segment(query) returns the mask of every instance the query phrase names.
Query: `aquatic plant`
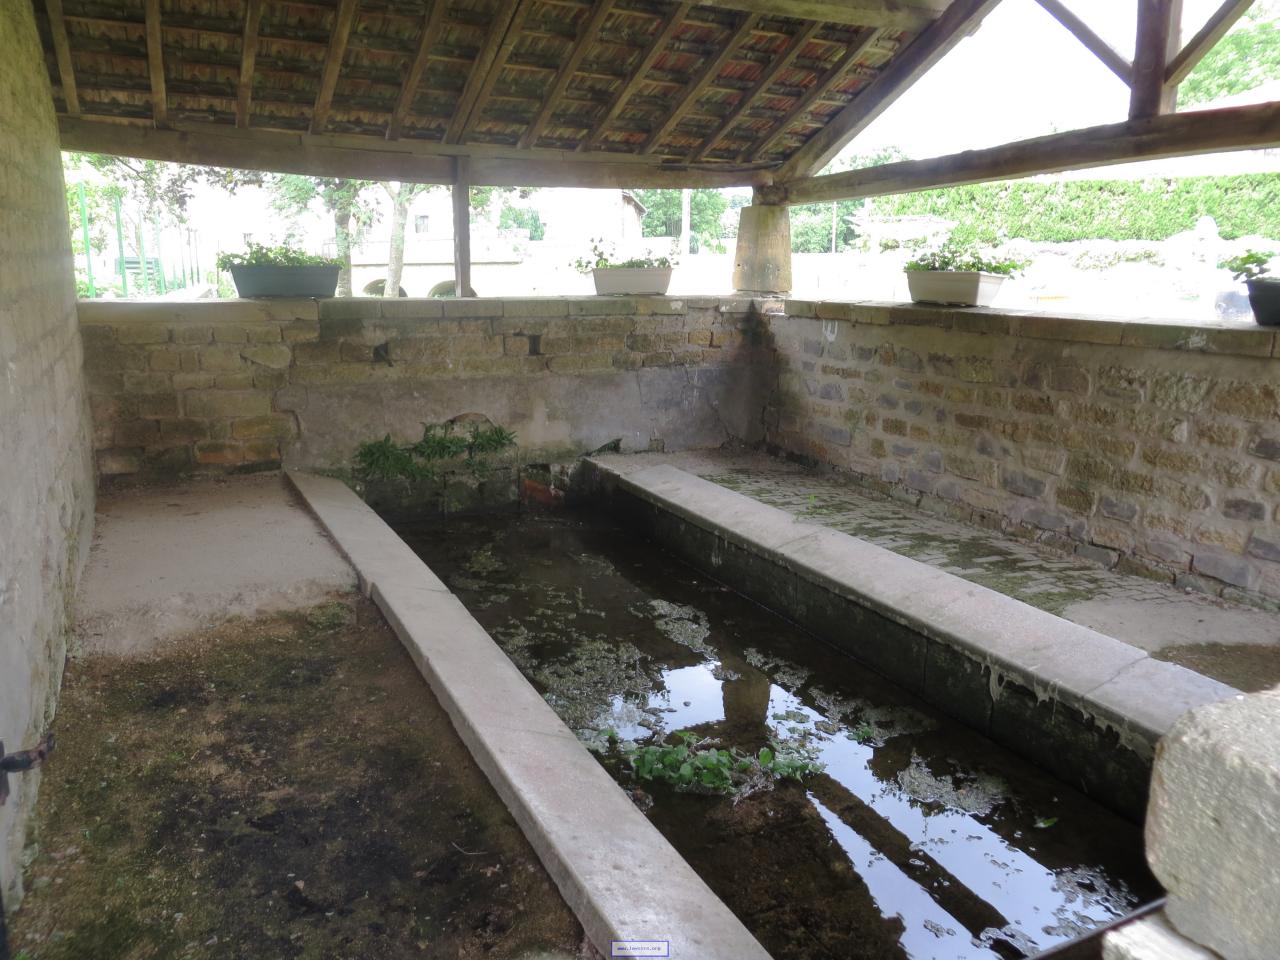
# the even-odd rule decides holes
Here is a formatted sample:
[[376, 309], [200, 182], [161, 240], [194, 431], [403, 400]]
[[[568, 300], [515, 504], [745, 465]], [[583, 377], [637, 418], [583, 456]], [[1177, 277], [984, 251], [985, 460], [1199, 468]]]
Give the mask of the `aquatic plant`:
[[824, 767], [811, 752], [798, 745], [775, 742], [753, 754], [709, 746], [710, 742], [689, 731], [680, 731], [673, 734], [677, 742], [643, 746], [631, 743], [620, 746], [620, 753], [640, 780], [665, 782], [680, 790], [729, 795], [745, 793], [759, 788], [760, 783], [784, 779], [801, 780], [822, 771]]
[[357, 447], [354, 457], [355, 472], [361, 479], [382, 481], [401, 480], [409, 482], [437, 480], [450, 464], [477, 477], [482, 476], [489, 471], [489, 457], [515, 445], [516, 437], [514, 432], [497, 425], [483, 427], [474, 423], [466, 434], [455, 434], [455, 423], [448, 422], [441, 424], [424, 423], [422, 439], [410, 444], [397, 444], [388, 434], [381, 439], [363, 442]]

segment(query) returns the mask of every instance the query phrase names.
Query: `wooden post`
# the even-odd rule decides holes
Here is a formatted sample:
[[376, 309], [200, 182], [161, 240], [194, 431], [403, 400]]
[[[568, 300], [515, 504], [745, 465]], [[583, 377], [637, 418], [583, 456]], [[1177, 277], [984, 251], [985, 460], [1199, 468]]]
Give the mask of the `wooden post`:
[[1151, 117], [1172, 112], [1176, 98], [1176, 85], [1166, 84], [1167, 65], [1179, 53], [1182, 0], [1139, 0], [1135, 49], [1131, 85], [1130, 119]]
[[468, 158], [459, 155], [455, 160], [455, 174], [452, 192], [454, 243], [455, 297], [465, 297], [471, 295], [471, 269], [469, 177]]

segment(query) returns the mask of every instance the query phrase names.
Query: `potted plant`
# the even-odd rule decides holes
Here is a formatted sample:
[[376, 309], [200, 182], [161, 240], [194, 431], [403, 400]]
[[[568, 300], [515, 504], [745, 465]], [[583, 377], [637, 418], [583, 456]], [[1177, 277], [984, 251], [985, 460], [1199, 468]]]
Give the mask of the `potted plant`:
[[985, 306], [991, 303], [1006, 278], [1015, 275], [1027, 266], [1024, 262], [986, 257], [974, 249], [948, 244], [938, 249], [920, 256], [905, 264], [909, 291], [913, 302], [932, 303], [962, 306]]
[[270, 247], [250, 242], [244, 254], [221, 254], [217, 260], [217, 269], [231, 272], [239, 297], [246, 298], [286, 297], [301, 298], [325, 298], [334, 296], [341, 265], [339, 261], [310, 254], [289, 245]]
[[1256, 321], [1259, 325], [1280, 326], [1280, 278], [1268, 276], [1269, 263], [1275, 254], [1271, 252], [1258, 252], [1250, 249], [1241, 255], [1227, 259], [1219, 263], [1219, 267], [1229, 270], [1237, 281], [1244, 281], [1248, 290], [1248, 298]]
[[592, 273], [597, 295], [666, 295], [675, 263], [671, 257], [642, 257], [619, 261], [612, 260], [613, 252], [604, 246], [602, 240], [593, 240], [591, 257], [578, 259], [574, 265], [580, 273]]

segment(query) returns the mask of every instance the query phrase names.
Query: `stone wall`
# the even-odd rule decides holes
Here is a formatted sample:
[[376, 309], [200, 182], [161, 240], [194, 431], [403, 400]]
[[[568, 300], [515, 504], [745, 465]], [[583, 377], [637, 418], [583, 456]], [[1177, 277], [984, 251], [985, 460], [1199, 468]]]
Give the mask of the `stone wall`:
[[[93, 480], [81, 368], [81, 355], [58, 139], [47, 72], [29, 3], [0, 3], [0, 737], [9, 751], [34, 745], [52, 717], [65, 651], [69, 606], [92, 533]], [[0, 810], [0, 893], [11, 910], [21, 895], [20, 864], [39, 773], [11, 776], [12, 797]]]
[[763, 431], [761, 400], [772, 354], [761, 345], [760, 317], [749, 300], [593, 297], [548, 299], [243, 301], [173, 303], [81, 302], [80, 310], [99, 470], [104, 477], [165, 475], [200, 470], [244, 470], [286, 464], [318, 468], [344, 467], [359, 442], [386, 435], [409, 442], [420, 437], [423, 424], [475, 413], [516, 432], [525, 462], [558, 462], [616, 441], [622, 451], [716, 446], [735, 437], [758, 442]]
[[779, 360], [779, 379], [767, 410], [767, 443], [776, 450], [849, 470], [858, 481], [932, 510], [1052, 544], [1102, 564], [1218, 594], [1280, 597], [1280, 364], [1275, 331], [1260, 327], [1219, 329], [889, 304], [787, 301], [768, 317]]

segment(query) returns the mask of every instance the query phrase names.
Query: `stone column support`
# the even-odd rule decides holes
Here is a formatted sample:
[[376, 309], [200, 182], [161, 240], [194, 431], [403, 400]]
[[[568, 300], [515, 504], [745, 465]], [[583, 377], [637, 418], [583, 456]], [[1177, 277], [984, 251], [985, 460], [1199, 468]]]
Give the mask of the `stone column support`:
[[735, 292], [753, 295], [777, 295], [790, 293], [792, 285], [790, 225], [787, 206], [755, 204], [741, 208], [733, 277]]

